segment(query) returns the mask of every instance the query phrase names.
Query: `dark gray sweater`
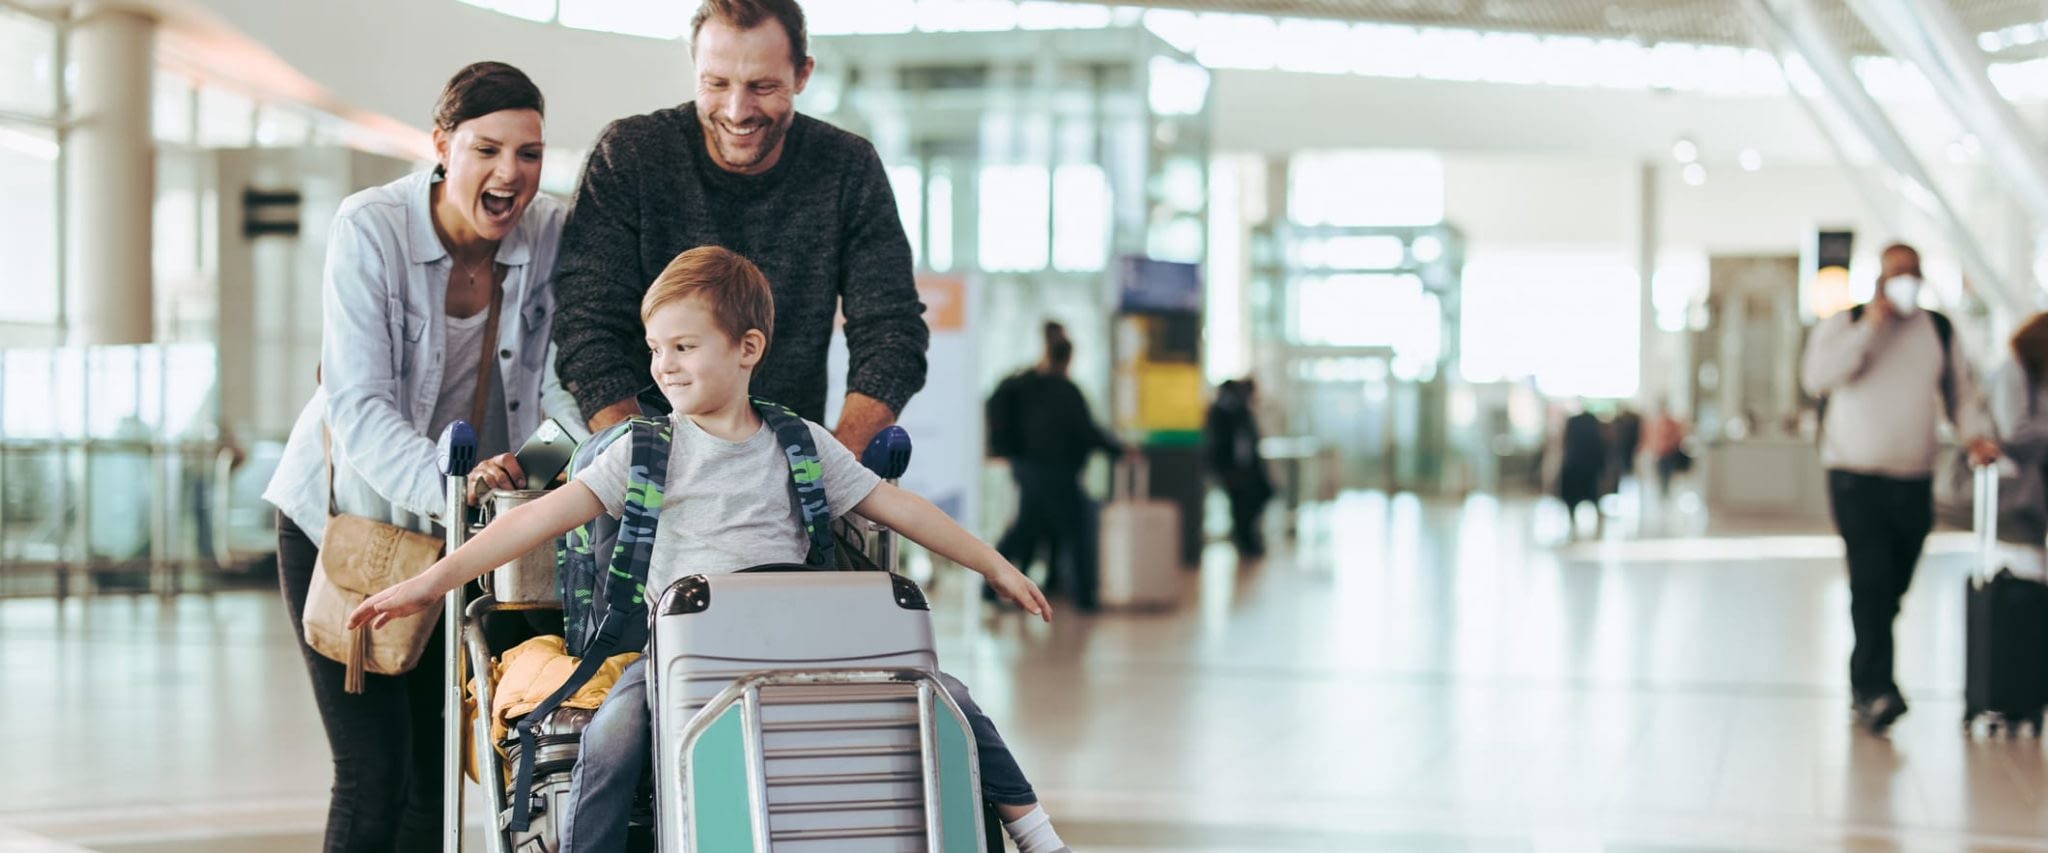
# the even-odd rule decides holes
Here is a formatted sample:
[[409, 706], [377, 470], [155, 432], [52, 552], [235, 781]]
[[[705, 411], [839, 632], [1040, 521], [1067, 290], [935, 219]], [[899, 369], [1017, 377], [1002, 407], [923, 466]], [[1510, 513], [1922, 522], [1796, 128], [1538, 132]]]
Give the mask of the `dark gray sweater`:
[[757, 176], [728, 173], [710, 161], [693, 102], [615, 122], [605, 130], [587, 162], [562, 238], [554, 283], [558, 308], [553, 331], [559, 376], [587, 417], [606, 406], [650, 389], [652, 383], [639, 313], [640, 300], [655, 278], [679, 252], [708, 244], [738, 251], [759, 266], [772, 284], [776, 315], [772, 344], [752, 377], [752, 393], [790, 406], [807, 419], [823, 421], [827, 384], [827, 354], [837, 308], [843, 310], [850, 357], [848, 390], [876, 398], [898, 411], [925, 382], [928, 331], [914, 283], [911, 254], [881, 161], [869, 141], [810, 117], [796, 115], [777, 166]]

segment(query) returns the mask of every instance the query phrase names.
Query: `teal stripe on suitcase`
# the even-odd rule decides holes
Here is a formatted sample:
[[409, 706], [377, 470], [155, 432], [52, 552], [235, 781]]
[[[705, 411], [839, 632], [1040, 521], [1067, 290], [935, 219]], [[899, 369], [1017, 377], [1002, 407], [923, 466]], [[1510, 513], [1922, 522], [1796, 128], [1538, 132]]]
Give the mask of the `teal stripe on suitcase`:
[[979, 853], [983, 850], [981, 836], [976, 830], [976, 819], [980, 812], [980, 797], [971, 768], [972, 753], [960, 718], [950, 710], [944, 701], [932, 704], [939, 755], [939, 775], [943, 846], [945, 853]]
[[690, 811], [692, 819], [693, 851], [757, 851], [754, 845], [744, 727], [742, 723], [741, 705], [736, 704], [727, 708], [699, 737], [689, 756]]

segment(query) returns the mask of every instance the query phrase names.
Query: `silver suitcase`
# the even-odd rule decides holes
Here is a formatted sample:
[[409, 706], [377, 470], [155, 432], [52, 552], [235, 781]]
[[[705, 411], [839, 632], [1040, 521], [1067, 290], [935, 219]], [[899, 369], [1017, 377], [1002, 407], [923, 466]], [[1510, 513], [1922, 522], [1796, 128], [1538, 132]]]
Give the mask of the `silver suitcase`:
[[663, 851], [745, 849], [789, 851], [973, 851], [981, 849], [980, 785], [970, 730], [939, 682], [928, 605], [914, 582], [886, 572], [833, 572], [793, 566], [682, 578], [663, 592], [654, 611], [648, 676], [654, 724], [655, 770], [660, 846]]
[[1104, 607], [1170, 608], [1179, 601], [1182, 576], [1178, 558], [1180, 529], [1179, 508], [1171, 502], [1145, 498], [1148, 480], [1145, 463], [1138, 461], [1122, 465], [1116, 473], [1111, 501], [1102, 508], [1100, 516], [1098, 602]]

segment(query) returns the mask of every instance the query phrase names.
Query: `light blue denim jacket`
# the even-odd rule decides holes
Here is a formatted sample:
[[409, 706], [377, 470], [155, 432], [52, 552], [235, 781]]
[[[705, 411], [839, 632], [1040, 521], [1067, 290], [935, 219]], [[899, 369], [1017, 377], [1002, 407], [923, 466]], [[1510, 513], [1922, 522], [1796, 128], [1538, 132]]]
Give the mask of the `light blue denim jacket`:
[[[427, 435], [448, 358], [476, 359], [477, 353], [445, 354], [445, 298], [452, 262], [431, 220], [431, 173], [420, 172], [346, 198], [331, 229], [322, 286], [322, 383], [296, 421], [265, 497], [319, 544], [328, 510], [321, 435], [323, 421], [332, 433], [335, 501], [339, 510], [430, 533], [444, 514], [445, 490], [437, 468], [436, 437]], [[508, 439], [516, 446], [537, 428], [544, 411], [574, 430], [583, 426], [573, 399], [554, 381], [549, 341], [555, 305], [550, 283], [566, 206], [544, 194], [531, 201], [518, 226], [502, 240], [495, 261], [507, 267], [497, 345], [501, 351], [493, 372], [503, 391]]]

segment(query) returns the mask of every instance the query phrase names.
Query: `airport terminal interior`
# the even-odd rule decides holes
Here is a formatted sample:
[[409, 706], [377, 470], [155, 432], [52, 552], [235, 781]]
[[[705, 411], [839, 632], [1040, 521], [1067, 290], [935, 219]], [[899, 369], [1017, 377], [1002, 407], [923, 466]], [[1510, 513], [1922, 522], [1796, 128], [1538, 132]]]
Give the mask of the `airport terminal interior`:
[[[727, 240], [775, 276], [843, 262], [843, 304], [777, 307], [815, 319], [813, 341], [781, 325], [773, 345], [818, 351], [826, 425], [843, 437], [878, 402], [873, 281], [922, 301], [923, 344], [908, 402], [880, 402], [912, 450], [896, 481], [1014, 561], [1050, 595], [1049, 622], [995, 600], [962, 562], [856, 520], [836, 529], [925, 594], [934, 657], [997, 723], [1062, 842], [1073, 851], [2048, 851], [2048, 589], [2041, 588], [2048, 505], [2029, 377], [2047, 365], [2048, 161], [2048, 3], [2008, 0], [799, 0], [811, 65], [792, 106], [871, 145], [882, 212], [826, 233]], [[384, 286], [388, 328], [357, 321], [364, 235], [343, 200], [476, 154], [436, 147], [436, 104], [456, 70], [486, 59], [514, 65], [544, 96], [545, 153], [491, 174], [535, 175], [525, 222], [567, 210], [561, 259], [617, 212], [624, 119], [687, 104], [767, 111], [766, 141], [686, 124], [704, 181], [632, 180], [725, 193], [856, 179], [767, 164], [754, 184], [729, 153], [780, 145], [771, 85], [723, 95], [727, 35], [791, 44], [786, 25], [699, 20], [696, 0], [0, 0], [0, 852], [327, 851], [337, 765], [282, 573], [276, 478], [320, 489], [319, 422], [369, 406], [461, 473], [480, 440], [405, 420], [387, 390], [347, 392], [360, 368], [322, 368], [351, 347], [407, 376], [427, 351], [401, 276]], [[980, 850], [1011, 845], [952, 761], [961, 726], [936, 688], [834, 684], [768, 688], [656, 727], [698, 748], [731, 733], [736, 781], [719, 789], [709, 757], [652, 784], [663, 850]], [[903, 832], [802, 828], [874, 807], [787, 800], [795, 750], [767, 745], [779, 697], [919, 695], [892, 812], [915, 824]], [[564, 330], [593, 292], [536, 242], [506, 329], [501, 411], [476, 423], [509, 450], [592, 435], [589, 401], [518, 403], [534, 384], [591, 394]], [[433, 847], [524, 853], [495, 807], [523, 794], [500, 744], [442, 710], [420, 728], [372, 733], [490, 754]], [[461, 594], [543, 614], [578, 598], [550, 543]], [[456, 287], [463, 232], [436, 201], [410, 258]], [[1064, 372], [1095, 425], [1068, 424], [1004, 394]], [[1084, 457], [1078, 487], [1039, 485], [1050, 440], [1121, 448]], [[1894, 521], [1845, 523], [1882, 483], [1923, 497]], [[1882, 346], [1931, 316], [1923, 359], [1892, 369]], [[1889, 618], [1893, 689], [1868, 689], [1875, 634]], [[641, 197], [637, 230], [711, 202]], [[1870, 537], [1912, 540], [1888, 594], [1870, 572], [1899, 558]], [[405, 517], [436, 544], [491, 529]], [[1859, 348], [1838, 382], [1816, 365], [1851, 336]], [[908, 249], [908, 259], [853, 252], [863, 239]], [[474, 177], [454, 168], [413, 209]], [[1926, 384], [1879, 399], [1878, 375]], [[310, 458], [285, 450], [312, 422]]]

